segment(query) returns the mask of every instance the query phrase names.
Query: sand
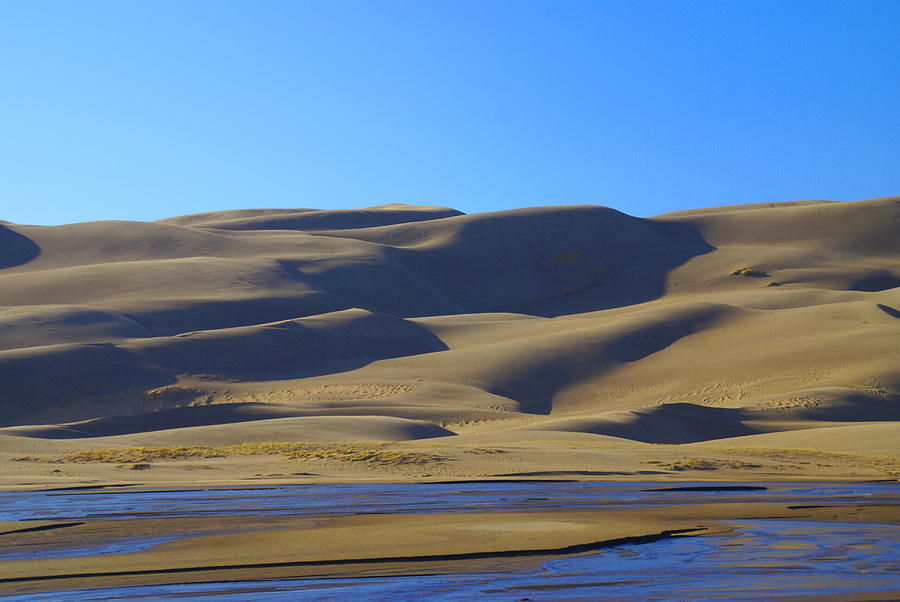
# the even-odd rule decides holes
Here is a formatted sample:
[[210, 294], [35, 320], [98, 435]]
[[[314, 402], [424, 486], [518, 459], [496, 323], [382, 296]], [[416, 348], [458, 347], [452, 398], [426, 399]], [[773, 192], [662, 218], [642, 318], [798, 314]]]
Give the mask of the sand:
[[[467, 215], [449, 208], [390, 205], [355, 210], [255, 209], [183, 216], [154, 222], [97, 222], [48, 227], [0, 222], [0, 490], [152, 485], [156, 486], [517, 479], [752, 481], [897, 479], [900, 464], [900, 197], [847, 202], [803, 201], [697, 209], [643, 219], [601, 206], [561, 206]], [[795, 510], [707, 505], [665, 513], [497, 515], [347, 517], [308, 521], [258, 517], [225, 534], [223, 518], [192, 524], [146, 520], [55, 527], [54, 523], [2, 524], [0, 537], [68, 543], [147, 532], [178, 533], [180, 539], [137, 554], [4, 562], [4, 579], [36, 578], [35, 590], [162, 582], [199, 570], [203, 580], [333, 574], [395, 574], [401, 557], [406, 571], [473, 570], [525, 561], [526, 552], [658, 536], [669, 529], [725, 529], [729, 520]], [[891, 517], [858, 510], [807, 510], [816, 520]], [[31, 591], [27, 581], [6, 582], [3, 591]]]
[[[695, 532], [689, 521], [665, 521], [618, 516], [600, 512], [562, 512], [558, 513], [497, 513], [361, 516], [320, 519], [283, 520], [254, 530], [235, 533], [234, 518], [205, 521], [208, 529], [227, 533], [187, 536], [164, 520], [153, 521], [154, 535], [179, 534], [183, 539], [158, 545], [144, 552], [4, 562], [0, 591], [23, 591], [23, 587], [54, 587], [52, 581], [69, 580], [64, 586], [108, 584], [126, 576], [130, 585], [201, 579], [233, 579], [265, 572], [266, 576], [285, 575], [350, 574], [371, 569], [370, 565], [394, 565], [394, 573], [407, 573], [410, 563], [421, 563], [434, 571], [435, 563], [488, 561], [500, 566], [507, 560], [589, 551], [627, 541], [651, 541], [682, 529]], [[99, 531], [110, 540], [121, 534], [123, 520], [61, 529], [55, 536], [65, 535], [69, 542], [78, 542], [82, 531], [90, 531], [95, 542]], [[128, 536], [133, 536], [134, 527], [127, 525]], [[31, 539], [40, 540], [36, 532]]]
[[[443, 456], [439, 462], [398, 465], [295, 459], [291, 465], [279, 455], [155, 461], [140, 474], [142, 483], [202, 479], [225, 481], [301, 472], [332, 478], [488, 477], [498, 474], [575, 472], [604, 478], [651, 474], [724, 478], [858, 478], [897, 476], [900, 422], [900, 198], [848, 202], [800, 201], [691, 210], [644, 219], [596, 206], [548, 207], [469, 215], [448, 208], [389, 205], [356, 210], [258, 209], [182, 216], [155, 222], [97, 222], [48, 227], [0, 223], [0, 487], [121, 480], [129, 467], [59, 461], [68, 451], [141, 446], [220, 446], [269, 441], [333, 442], [353, 446], [374, 443]], [[828, 461], [799, 457], [827, 453]], [[12, 462], [23, 455], [45, 461]]]

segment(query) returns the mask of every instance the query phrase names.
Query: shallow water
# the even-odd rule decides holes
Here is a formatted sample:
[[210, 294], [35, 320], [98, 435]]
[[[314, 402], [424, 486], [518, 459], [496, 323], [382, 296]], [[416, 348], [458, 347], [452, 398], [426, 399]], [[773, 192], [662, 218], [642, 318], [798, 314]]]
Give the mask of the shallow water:
[[33, 547], [4, 549], [0, 547], [0, 562], [26, 559], [30, 560], [52, 558], [64, 558], [68, 557], [131, 553], [143, 551], [160, 544], [185, 538], [180, 536], [131, 538], [117, 540], [112, 542], [86, 545], [82, 545], [77, 548], [65, 547], [58, 547], [35, 549]]
[[[626, 546], [582, 556], [548, 560], [535, 570], [505, 572], [395, 577], [261, 581], [117, 588], [65, 592], [66, 599], [93, 600], [182, 598], [204, 597], [219, 600], [495, 600], [610, 600], [781, 599], [786, 595], [813, 595], [900, 590], [900, 526], [760, 520], [743, 521], [735, 537], [694, 537], [676, 538], [643, 545]], [[60, 600], [59, 593], [18, 596], [22, 600]]]
[[[697, 484], [670, 482], [617, 483], [591, 482], [507, 482], [472, 483], [295, 485], [245, 488], [226, 487], [185, 490], [135, 489], [120, 490], [27, 492], [0, 493], [0, 520], [69, 520], [232, 515], [272, 515], [333, 516], [376, 513], [406, 513], [526, 511], [573, 509], [610, 509], [660, 506], [690, 500], [695, 503], [748, 500], [753, 501], [763, 495], [770, 500], [797, 503], [857, 501], [868, 496], [900, 491], [899, 483], [771, 483], [762, 491], [723, 490], [715, 491], [646, 491]], [[722, 487], [759, 485], [748, 483], [730, 483]]]
[[[586, 555], [548, 560], [532, 571], [393, 577], [282, 580], [117, 588], [16, 596], [20, 600], [205, 598], [219, 600], [524, 600], [597, 600], [778, 599], [790, 595], [900, 590], [900, 526], [746, 519], [740, 523], [736, 537], [678, 537], [647, 544], [623, 546]], [[800, 505], [827, 502], [855, 502], [900, 494], [899, 483], [771, 483], [757, 491], [727, 489], [736, 482], [714, 491], [647, 491], [684, 485], [677, 483], [493, 482], [488, 483], [304, 485], [246, 488], [208, 488], [185, 491], [117, 490], [0, 493], [0, 520], [58, 520], [121, 519], [151, 516], [276, 515], [329, 516], [353, 514], [634, 508], [684, 503], [766, 500]], [[73, 550], [42, 550], [35, 557], [121, 553], [123, 541]], [[129, 552], [148, 548], [161, 542], [149, 538], [124, 542]]]

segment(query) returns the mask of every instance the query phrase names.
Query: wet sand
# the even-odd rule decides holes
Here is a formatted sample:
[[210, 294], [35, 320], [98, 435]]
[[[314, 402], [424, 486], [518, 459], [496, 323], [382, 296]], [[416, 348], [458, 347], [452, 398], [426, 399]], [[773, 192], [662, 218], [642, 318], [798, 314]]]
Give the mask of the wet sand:
[[[763, 519], [787, 521], [900, 524], [900, 496], [894, 487], [888, 486], [850, 500], [824, 494], [820, 503], [788, 503], [775, 491], [732, 488], [723, 492], [683, 491], [664, 493], [668, 501], [648, 507], [598, 504], [595, 510], [566, 510], [479, 512], [398, 513], [330, 516], [326, 507], [312, 516], [266, 515], [233, 516], [223, 513], [213, 516], [132, 517], [127, 519], [23, 520], [0, 522], [0, 594], [16, 594], [124, 586], [323, 577], [349, 577], [502, 571], [533, 567], [550, 558], [574, 557], [614, 546], [647, 544], [678, 537], [730, 537], [742, 521]], [[531, 493], [538, 504], [550, 484], [523, 483], [523, 495]], [[125, 489], [110, 495], [133, 506], [140, 506], [139, 497]], [[656, 489], [671, 489], [664, 483]]]

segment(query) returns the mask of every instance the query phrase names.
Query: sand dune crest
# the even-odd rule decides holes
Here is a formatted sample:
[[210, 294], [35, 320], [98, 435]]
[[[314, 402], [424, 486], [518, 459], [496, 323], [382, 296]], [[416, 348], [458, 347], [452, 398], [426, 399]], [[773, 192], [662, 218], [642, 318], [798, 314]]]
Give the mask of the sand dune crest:
[[657, 444], [755, 440], [852, 448], [865, 443], [833, 442], [842, 433], [894, 428], [900, 421], [900, 287], [900, 199], [893, 197], [848, 203], [811, 201], [697, 209], [642, 220], [602, 206], [551, 207], [468, 215], [447, 208], [391, 205], [354, 210], [254, 209], [182, 216], [154, 222], [99, 222], [51, 227], [0, 224], [0, 402], [4, 439], [105, 439], [126, 446], [142, 441], [214, 441], [220, 444], [277, 435], [301, 440], [449, 437], [478, 423], [482, 440], [508, 440], [512, 433], [575, 433]]

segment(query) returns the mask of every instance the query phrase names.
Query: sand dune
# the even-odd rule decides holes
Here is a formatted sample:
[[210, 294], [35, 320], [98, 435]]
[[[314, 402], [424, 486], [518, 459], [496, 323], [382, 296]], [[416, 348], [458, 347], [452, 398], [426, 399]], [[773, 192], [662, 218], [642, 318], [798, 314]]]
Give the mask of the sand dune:
[[160, 223], [167, 223], [228, 230], [322, 230], [363, 228], [429, 220], [461, 215], [459, 211], [442, 207], [425, 207], [396, 204], [353, 210], [279, 209], [258, 209], [215, 212], [176, 217], [160, 220]]
[[[900, 417], [900, 198], [883, 198], [852, 202], [805, 201], [697, 209], [642, 220], [602, 206], [549, 207], [470, 215], [446, 208], [391, 205], [356, 210], [256, 209], [175, 217], [157, 222], [97, 222], [48, 227], [0, 223], [0, 417], [5, 450], [14, 451], [16, 441], [64, 440], [85, 445], [224, 444], [254, 440], [411, 440], [478, 431], [479, 442], [578, 433], [649, 444], [725, 443], [886, 453]], [[871, 443], [863, 433], [878, 433], [880, 443]]]

